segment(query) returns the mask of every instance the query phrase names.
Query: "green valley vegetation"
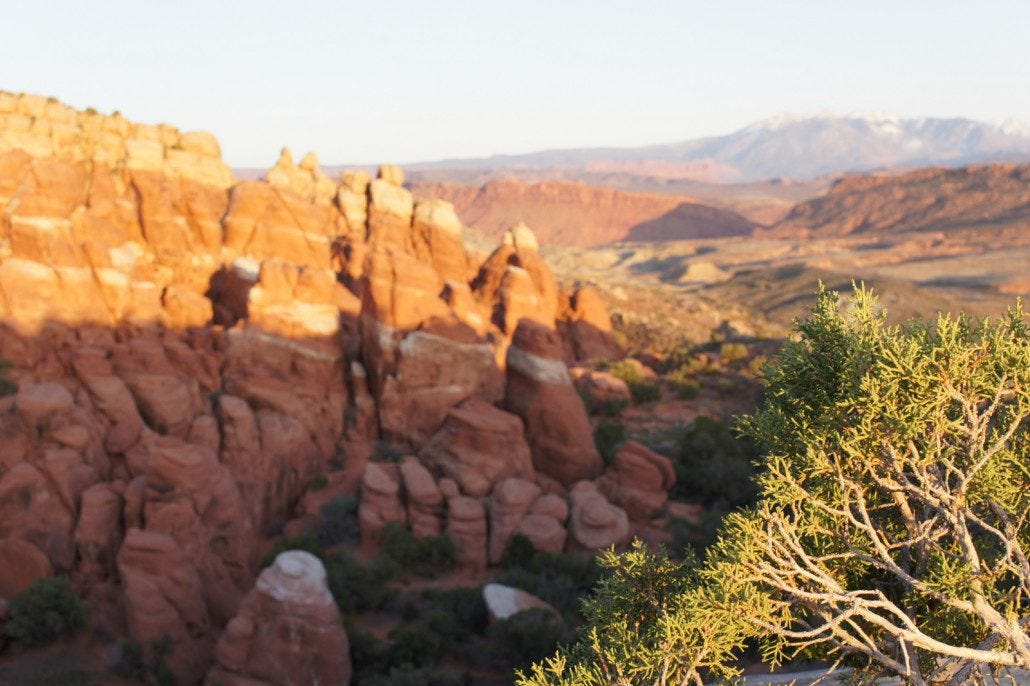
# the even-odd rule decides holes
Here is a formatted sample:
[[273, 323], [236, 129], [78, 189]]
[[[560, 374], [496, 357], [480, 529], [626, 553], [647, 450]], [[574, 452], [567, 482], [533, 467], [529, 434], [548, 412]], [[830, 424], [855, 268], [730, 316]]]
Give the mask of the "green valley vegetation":
[[600, 561], [607, 573], [583, 607], [586, 622], [574, 643], [518, 675], [520, 685], [691, 684], [738, 678], [742, 653], [757, 650], [764, 662], [774, 666], [796, 659], [823, 660], [830, 670], [847, 666], [859, 682], [894, 675], [913, 685], [989, 683], [1008, 667], [1030, 668], [1030, 333], [1019, 304], [998, 323], [943, 315], [932, 323], [916, 321], [889, 327], [872, 294], [860, 287], [848, 301], [822, 290], [809, 318], [795, 323], [794, 334], [767, 369], [764, 405], [739, 425], [763, 447], [756, 504], [728, 515], [717, 539], [702, 562], [688, 555], [681, 564], [638, 543], [625, 554], [606, 553]]

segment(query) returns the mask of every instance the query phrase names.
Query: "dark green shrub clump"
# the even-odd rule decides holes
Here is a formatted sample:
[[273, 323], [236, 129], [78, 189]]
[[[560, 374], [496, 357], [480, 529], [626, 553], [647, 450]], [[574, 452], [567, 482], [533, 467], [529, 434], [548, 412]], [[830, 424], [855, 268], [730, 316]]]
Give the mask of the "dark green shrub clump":
[[540, 609], [529, 609], [515, 614], [505, 620], [495, 622], [488, 627], [487, 635], [501, 659], [515, 668], [525, 668], [544, 657], [553, 653], [557, 645], [567, 639], [565, 626], [560, 617], [548, 610]]
[[594, 399], [586, 391], [580, 391], [580, 396], [588, 415], [595, 416], [616, 417], [630, 404], [628, 400], [624, 398], [608, 398], [600, 400]]
[[144, 651], [138, 642], [131, 639], [120, 641], [120, 658], [111, 670], [124, 678], [135, 679], [147, 683], [155, 683], [159, 686], [175, 686], [177, 680], [167, 663], [167, 659], [174, 650], [174, 640], [170, 635], [166, 634], [161, 637], [151, 641], [149, 656], [144, 655]]
[[7, 371], [12, 367], [12, 363], [7, 360], [0, 359], [0, 397], [16, 393], [18, 389], [17, 384], [7, 378]]
[[594, 439], [596, 447], [606, 462], [610, 464], [614, 458], [619, 447], [626, 439], [626, 432], [624, 424], [618, 419], [610, 418], [601, 421], [594, 431]]
[[675, 463], [676, 483], [671, 494], [675, 498], [697, 499], [709, 506], [719, 504], [732, 508], [753, 502], [757, 495], [755, 459], [759, 456], [757, 448], [752, 440], [735, 435], [732, 429], [721, 422], [705, 416], [700, 416], [681, 438]]
[[391, 578], [381, 570], [371, 568], [362, 564], [351, 552], [341, 552], [329, 553], [323, 557], [323, 563], [326, 569], [328, 587], [341, 612], [348, 614], [382, 609], [395, 595], [387, 583]]
[[640, 404], [657, 401], [661, 399], [661, 388], [659, 383], [654, 381], [640, 381], [628, 383], [635, 404]]
[[359, 686], [463, 686], [469, 682], [466, 675], [450, 670], [438, 670], [422, 667], [404, 666], [400, 667], [392, 667], [387, 674], [376, 674], [359, 681]]
[[494, 580], [499, 583], [519, 588], [540, 597], [571, 619], [578, 613], [581, 599], [588, 594], [600, 578], [600, 570], [593, 556], [572, 554], [534, 552], [529, 554], [532, 544], [524, 536], [517, 534], [510, 540], [502, 563], [505, 567]]
[[321, 558], [323, 553], [322, 548], [318, 535], [313, 531], [307, 531], [295, 536], [283, 537], [276, 542], [273, 548], [261, 561], [261, 566], [266, 567], [272, 564], [277, 556], [281, 553], [290, 550], [303, 550]]
[[344, 543], [354, 545], [358, 543], [360, 531], [357, 516], [358, 500], [355, 494], [345, 494], [334, 497], [321, 508], [321, 520], [316, 527], [315, 532], [321, 546], [328, 547]]
[[433, 578], [442, 572], [452, 569], [455, 563], [455, 546], [448, 535], [433, 536], [419, 540], [400, 522], [389, 522], [382, 531], [382, 546], [377, 564], [384, 570], [409, 571], [421, 577]]
[[27, 647], [45, 645], [64, 635], [72, 633], [85, 625], [87, 618], [87, 609], [74, 592], [67, 577], [35, 579], [29, 587], [9, 600], [10, 618], [6, 626], [7, 635], [15, 645]]
[[480, 587], [458, 587], [449, 589], [430, 589], [423, 592], [422, 597], [428, 612], [440, 612], [452, 617], [456, 630], [455, 638], [463, 640], [474, 634], [482, 634], [486, 629], [488, 622], [488, 610]]

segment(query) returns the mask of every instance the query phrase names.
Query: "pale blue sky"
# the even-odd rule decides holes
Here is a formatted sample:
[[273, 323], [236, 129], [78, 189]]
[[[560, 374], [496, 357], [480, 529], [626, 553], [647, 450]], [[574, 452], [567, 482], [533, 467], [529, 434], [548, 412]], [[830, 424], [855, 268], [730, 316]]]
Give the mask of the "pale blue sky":
[[883, 110], [905, 115], [957, 115], [996, 120], [1012, 117], [1030, 124], [1030, 1], [798, 2], [635, 2], [577, 1], [461, 2], [217, 1], [60, 2], [5, 0], [0, 48], [0, 89], [53, 95], [75, 106], [120, 111], [132, 119], [212, 130], [220, 139], [226, 159], [235, 166], [270, 166], [284, 144], [299, 154], [314, 149], [324, 163], [400, 162], [564, 147], [661, 143], [726, 132], [781, 112]]

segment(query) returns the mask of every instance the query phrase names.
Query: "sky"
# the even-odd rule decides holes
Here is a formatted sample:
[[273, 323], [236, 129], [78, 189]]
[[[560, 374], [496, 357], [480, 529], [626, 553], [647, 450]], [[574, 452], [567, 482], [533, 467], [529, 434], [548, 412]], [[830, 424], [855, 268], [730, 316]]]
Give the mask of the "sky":
[[298, 157], [313, 149], [323, 164], [405, 162], [573, 147], [644, 145], [726, 133], [780, 113], [883, 111], [908, 116], [964, 116], [976, 119], [1030, 121], [1030, 1], [789, 1], [628, 2], [600, 0], [448, 1], [211, 0], [67, 2], [3, 0], [4, 36], [0, 43], [0, 89], [53, 96], [76, 107], [121, 112], [130, 119], [214, 132], [230, 166], [270, 167], [284, 144]]

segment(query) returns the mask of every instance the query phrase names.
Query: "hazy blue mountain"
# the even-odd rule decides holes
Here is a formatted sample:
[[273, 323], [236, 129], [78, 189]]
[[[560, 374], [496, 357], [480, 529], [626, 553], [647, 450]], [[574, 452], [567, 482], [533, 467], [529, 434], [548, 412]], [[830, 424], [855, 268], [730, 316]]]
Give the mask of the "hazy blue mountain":
[[1030, 161], [1030, 129], [1014, 121], [994, 124], [962, 118], [908, 118], [879, 114], [854, 114], [843, 116], [779, 116], [726, 135], [658, 145], [630, 148], [593, 148], [549, 150], [519, 155], [497, 155], [485, 158], [453, 159], [406, 165], [411, 170], [456, 169], [502, 170], [507, 169], [596, 169], [600, 165], [610, 171], [626, 170], [647, 173], [648, 164], [660, 171], [679, 165], [707, 163], [719, 171], [723, 180], [750, 181], [778, 177], [801, 179], [839, 173], [883, 168], [940, 165], [955, 166], [979, 162]]

